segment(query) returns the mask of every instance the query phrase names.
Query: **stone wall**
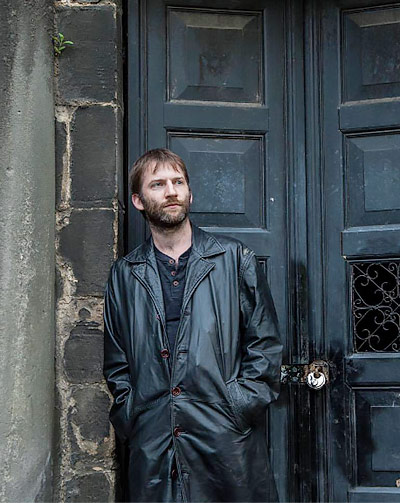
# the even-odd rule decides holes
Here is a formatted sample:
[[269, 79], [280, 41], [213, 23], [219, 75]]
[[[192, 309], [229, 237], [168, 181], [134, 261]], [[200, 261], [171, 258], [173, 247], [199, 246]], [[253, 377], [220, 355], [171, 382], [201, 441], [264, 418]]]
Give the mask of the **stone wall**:
[[56, 60], [55, 70], [56, 102], [56, 269], [57, 273], [56, 346], [57, 433], [56, 502], [114, 501], [115, 471], [114, 440], [108, 419], [110, 400], [102, 375], [102, 297], [110, 266], [118, 254], [119, 236], [123, 212], [122, 142], [122, 68], [121, 3], [117, 1], [65, 1], [55, 1], [55, 32], [60, 32], [75, 44], [66, 48]]

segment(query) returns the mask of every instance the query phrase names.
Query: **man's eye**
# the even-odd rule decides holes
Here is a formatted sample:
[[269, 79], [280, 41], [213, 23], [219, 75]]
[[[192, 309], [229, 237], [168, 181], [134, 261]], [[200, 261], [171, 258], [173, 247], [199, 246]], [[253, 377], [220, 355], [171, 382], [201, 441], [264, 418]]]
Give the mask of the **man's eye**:
[[183, 180], [178, 180], [177, 179], [176, 184], [182, 185], [180, 184], [183, 184]]
[[161, 182], [154, 182], [152, 185], [152, 187], [160, 187], [161, 186]]

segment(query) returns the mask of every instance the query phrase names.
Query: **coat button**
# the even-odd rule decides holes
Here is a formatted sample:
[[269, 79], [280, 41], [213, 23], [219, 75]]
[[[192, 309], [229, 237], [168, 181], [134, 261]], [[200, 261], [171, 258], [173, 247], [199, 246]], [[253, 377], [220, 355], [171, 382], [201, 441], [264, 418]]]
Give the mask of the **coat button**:
[[171, 264], [171, 265], [175, 263], [176, 262], [172, 259], [169, 259], [169, 264]]
[[174, 387], [173, 389], [172, 387], [172, 392], [173, 396], [177, 396], [181, 394], [181, 390], [180, 387]]
[[173, 280], [173, 284], [175, 287], [179, 285], [179, 281], [175, 280], [174, 282]]
[[179, 437], [180, 435], [183, 431], [181, 427], [175, 427], [173, 431], [173, 433], [175, 437]]
[[173, 468], [171, 471], [171, 478], [175, 480], [175, 478], [176, 480], [178, 476], [178, 472], [176, 468]]
[[161, 353], [162, 358], [168, 358], [169, 356], [169, 350], [167, 349], [163, 349], [162, 348]]

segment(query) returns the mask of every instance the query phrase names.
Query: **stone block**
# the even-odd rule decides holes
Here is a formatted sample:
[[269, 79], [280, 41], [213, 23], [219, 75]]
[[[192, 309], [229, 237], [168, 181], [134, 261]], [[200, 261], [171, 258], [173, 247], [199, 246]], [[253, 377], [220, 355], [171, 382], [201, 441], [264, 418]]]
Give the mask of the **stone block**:
[[114, 260], [113, 251], [114, 232], [113, 227], [114, 211], [105, 209], [84, 209], [82, 210], [73, 210], [69, 219], [69, 224], [62, 228], [60, 232], [60, 242], [59, 251], [62, 257], [69, 261], [72, 266], [74, 276], [77, 280], [76, 295], [103, 295], [110, 268]]
[[97, 387], [89, 386], [72, 389], [70, 404], [67, 411], [67, 433], [70, 445], [70, 455], [69, 462], [74, 468], [77, 473], [90, 468], [98, 469], [100, 467], [108, 469], [115, 469], [114, 448], [113, 436], [111, 434], [111, 424], [109, 420], [109, 411], [111, 404], [110, 398], [106, 391]]
[[79, 436], [76, 434], [77, 442], [91, 442], [99, 446], [103, 443], [106, 437], [110, 437], [110, 424], [109, 420], [110, 398], [106, 391], [88, 386], [88, 387], [74, 389], [72, 395], [74, 406], [70, 408], [67, 419], [79, 429]]
[[88, 383], [101, 382], [103, 379], [102, 369], [103, 361], [103, 335], [101, 331], [93, 327], [83, 325], [79, 325], [72, 330], [70, 336], [65, 343], [64, 360], [64, 366], [66, 375], [69, 381], [73, 383]]
[[111, 489], [110, 484], [105, 474], [100, 472], [94, 472], [78, 477], [66, 481], [65, 486], [66, 496], [65, 501], [71, 503], [85, 502], [89, 503], [104, 503], [111, 500], [110, 493], [111, 495]]
[[116, 189], [116, 115], [113, 108], [109, 106], [91, 106], [80, 108], [76, 111], [75, 118], [71, 125], [71, 141], [72, 145], [71, 166], [71, 205], [80, 207], [87, 206], [111, 206]]
[[106, 392], [96, 388], [87, 387], [73, 390], [71, 405], [68, 409], [67, 416], [68, 425], [67, 430], [68, 437], [70, 444], [70, 453], [69, 462], [74, 468], [77, 473], [90, 468], [98, 469], [100, 467], [108, 469], [115, 469], [114, 448], [113, 438], [111, 435], [111, 424], [109, 420], [108, 413], [111, 404], [109, 396]]
[[67, 6], [58, 7], [56, 17], [57, 31], [63, 33], [66, 39], [74, 42], [74, 46], [68, 46], [57, 60], [59, 69], [58, 76], [58, 87], [59, 101], [66, 103], [74, 102], [82, 100], [86, 101], [109, 102], [115, 99], [116, 89], [116, 77], [118, 54], [118, 43], [117, 22], [115, 14], [115, 7], [111, 5], [95, 5], [91, 6], [71, 8]]
[[66, 146], [67, 142], [66, 135], [67, 135], [65, 123], [55, 120], [55, 149], [56, 171], [56, 203], [57, 207], [61, 204], [62, 200], [61, 199], [62, 189], [64, 156], [66, 153]]

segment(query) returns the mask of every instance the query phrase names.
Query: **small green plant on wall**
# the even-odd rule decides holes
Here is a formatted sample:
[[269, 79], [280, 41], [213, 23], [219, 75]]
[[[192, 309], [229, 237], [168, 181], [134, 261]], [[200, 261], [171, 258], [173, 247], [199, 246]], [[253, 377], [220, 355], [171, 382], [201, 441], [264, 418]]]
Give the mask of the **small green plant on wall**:
[[60, 56], [67, 45], [71, 45], [75, 44], [73, 42], [69, 40], [65, 40], [65, 36], [61, 33], [56, 34], [58, 35], [53, 35], [52, 38], [53, 39], [55, 55]]

